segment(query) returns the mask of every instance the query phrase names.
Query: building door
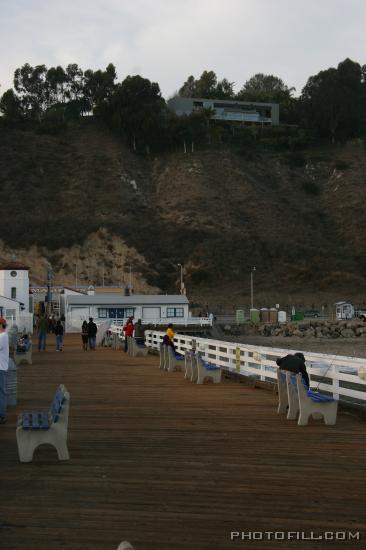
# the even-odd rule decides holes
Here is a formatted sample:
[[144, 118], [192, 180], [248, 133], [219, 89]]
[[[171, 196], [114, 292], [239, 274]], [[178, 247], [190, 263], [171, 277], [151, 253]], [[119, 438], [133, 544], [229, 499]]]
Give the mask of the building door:
[[152, 322], [160, 320], [161, 314], [160, 307], [143, 307], [142, 310], [143, 316], [143, 320], [146, 321], [150, 321]]

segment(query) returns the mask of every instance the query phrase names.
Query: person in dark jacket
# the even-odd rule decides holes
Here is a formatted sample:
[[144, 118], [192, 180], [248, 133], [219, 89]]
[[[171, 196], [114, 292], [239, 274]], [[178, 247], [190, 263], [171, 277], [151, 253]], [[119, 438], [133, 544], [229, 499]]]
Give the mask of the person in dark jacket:
[[304, 384], [309, 388], [310, 386], [309, 377], [306, 369], [305, 358], [301, 352], [298, 352], [293, 355], [289, 354], [276, 360], [277, 365], [279, 366], [281, 370], [286, 370], [294, 373], [295, 374], [301, 373]]
[[144, 328], [143, 328], [141, 319], [138, 319], [137, 323], [134, 326], [134, 337], [138, 345], [143, 345], [144, 343], [144, 332], [145, 334]]
[[63, 346], [64, 330], [63, 326], [60, 320], [57, 320], [56, 324], [54, 328], [54, 333], [56, 337], [56, 351], [63, 351]]
[[162, 343], [163, 345], [170, 346], [172, 349], [175, 354], [176, 352], [176, 350], [175, 345], [173, 341], [166, 333], [163, 338]]
[[83, 350], [86, 351], [87, 351], [88, 347], [88, 324], [86, 320], [84, 320], [81, 329], [82, 333], [81, 331]]
[[88, 338], [89, 346], [90, 350], [95, 350], [96, 348], [96, 343], [97, 325], [93, 322], [93, 318], [91, 317], [89, 318], [88, 329]]

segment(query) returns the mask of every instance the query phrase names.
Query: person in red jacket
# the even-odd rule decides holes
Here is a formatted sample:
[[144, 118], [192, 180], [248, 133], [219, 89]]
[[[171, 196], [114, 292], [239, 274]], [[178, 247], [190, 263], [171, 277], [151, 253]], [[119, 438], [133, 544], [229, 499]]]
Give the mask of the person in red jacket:
[[129, 317], [126, 323], [123, 328], [123, 330], [125, 334], [125, 346], [124, 351], [127, 352], [128, 348], [128, 337], [132, 337], [134, 332], [133, 317]]

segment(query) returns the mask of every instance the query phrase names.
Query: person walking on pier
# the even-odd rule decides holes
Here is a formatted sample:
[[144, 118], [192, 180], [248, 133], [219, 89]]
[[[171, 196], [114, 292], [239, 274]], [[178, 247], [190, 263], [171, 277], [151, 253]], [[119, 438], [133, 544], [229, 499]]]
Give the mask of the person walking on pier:
[[48, 327], [48, 323], [46, 318], [47, 317], [43, 316], [39, 319], [37, 328], [38, 332], [38, 351], [45, 351], [46, 347], [46, 339]]
[[60, 320], [57, 320], [54, 330], [54, 333], [56, 337], [56, 351], [63, 351], [63, 350], [64, 328]]
[[83, 350], [86, 351], [87, 351], [88, 347], [88, 324], [86, 320], [84, 320], [81, 329], [82, 333], [81, 331]]
[[94, 322], [92, 316], [91, 318], [90, 316], [88, 326], [87, 324], [88, 330], [88, 335], [89, 349], [95, 351], [96, 347], [96, 342], [97, 326]]
[[5, 319], [1, 318], [0, 321], [0, 424], [4, 424], [6, 421], [6, 381], [7, 373], [9, 365], [9, 344], [8, 335], [6, 332], [6, 328], [7, 324]]

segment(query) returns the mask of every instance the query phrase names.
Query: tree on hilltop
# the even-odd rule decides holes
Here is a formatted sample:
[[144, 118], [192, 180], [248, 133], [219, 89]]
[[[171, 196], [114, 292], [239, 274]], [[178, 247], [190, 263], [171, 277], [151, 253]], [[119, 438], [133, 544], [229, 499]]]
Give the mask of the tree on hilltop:
[[321, 137], [330, 137], [333, 144], [337, 138], [343, 140], [360, 135], [361, 131], [365, 128], [366, 112], [366, 93], [365, 70], [359, 64], [347, 58], [336, 67], [321, 71], [316, 75], [310, 77], [302, 91], [301, 100], [304, 113], [304, 121], [307, 126], [315, 129]]
[[228, 99], [232, 98], [234, 94], [233, 89], [233, 83], [229, 82], [225, 77], [222, 81], [218, 81], [216, 73], [213, 71], [203, 71], [199, 79], [195, 79], [191, 74], [188, 78], [179, 91], [179, 96], [184, 97], [216, 99]]

